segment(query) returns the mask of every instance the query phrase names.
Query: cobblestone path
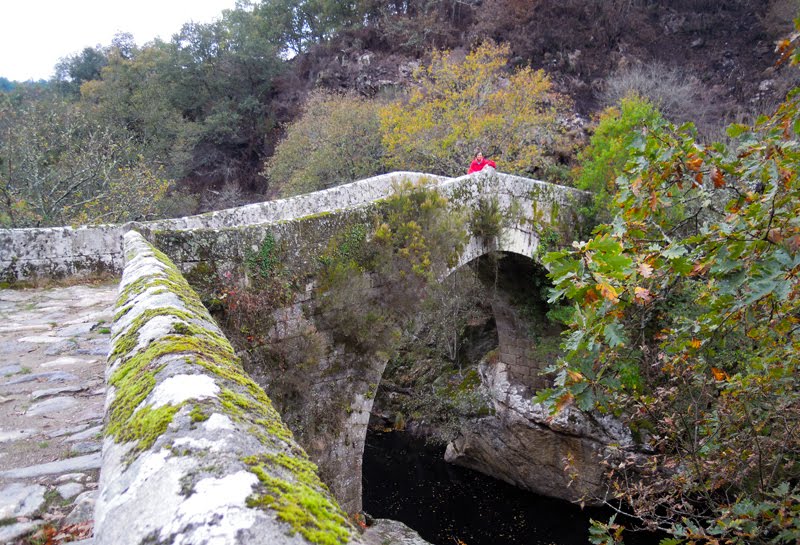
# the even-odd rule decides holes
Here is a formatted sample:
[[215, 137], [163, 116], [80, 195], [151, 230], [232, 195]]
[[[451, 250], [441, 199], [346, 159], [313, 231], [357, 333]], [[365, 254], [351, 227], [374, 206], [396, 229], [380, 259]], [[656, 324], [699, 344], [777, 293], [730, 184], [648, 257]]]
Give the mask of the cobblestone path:
[[100, 464], [101, 435], [105, 396], [104, 371], [109, 346], [113, 304], [117, 290], [117, 282], [94, 286], [84, 285], [44, 289], [0, 290], [0, 543], [61, 542], [87, 539], [81, 543], [90, 543], [93, 507]]

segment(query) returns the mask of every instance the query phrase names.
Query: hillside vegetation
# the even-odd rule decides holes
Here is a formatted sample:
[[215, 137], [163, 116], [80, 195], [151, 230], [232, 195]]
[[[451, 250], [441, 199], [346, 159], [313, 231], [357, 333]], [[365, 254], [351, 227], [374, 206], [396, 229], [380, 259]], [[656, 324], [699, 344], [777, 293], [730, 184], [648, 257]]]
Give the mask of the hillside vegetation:
[[[187, 24], [170, 40], [136, 44], [128, 34], [61, 60], [51, 81], [21, 84], [0, 80], [0, 223], [7, 226], [114, 221], [178, 215], [231, 206], [397, 168], [415, 168], [456, 175], [462, 173], [477, 145], [501, 161], [501, 168], [570, 184], [576, 147], [584, 141], [589, 116], [632, 92], [648, 97], [672, 121], [694, 120], [705, 134], [717, 134], [726, 121], [744, 118], [778, 103], [796, 76], [774, 66], [774, 42], [791, 31], [795, 0], [713, 2], [706, 0], [567, 0], [410, 1], [406, 2], [266, 0], [240, 3], [212, 24]], [[306, 102], [309, 93], [345, 93], [339, 106], [352, 109], [353, 118], [335, 128], [347, 142], [336, 146], [339, 154], [316, 154], [320, 166], [294, 164], [318, 182], [303, 181], [272, 157], [283, 140], [291, 148], [294, 123], [306, 112], [318, 119], [323, 102]], [[439, 116], [442, 127], [434, 133], [412, 132], [396, 124], [413, 111], [418, 116]], [[481, 44], [493, 44], [503, 52], [488, 64], [469, 60]], [[448, 82], [444, 71], [457, 65], [465, 76], [490, 79], [481, 85]], [[432, 85], [449, 85], [460, 95], [458, 103], [426, 94]], [[132, 187], [134, 196], [151, 193], [156, 198], [117, 201], [120, 186]], [[337, 161], [346, 155], [363, 164], [342, 168]], [[521, 85], [526, 76], [533, 87], [505, 89], [506, 80]], [[514, 89], [531, 98], [527, 106], [514, 101]], [[380, 128], [376, 130], [374, 114], [379, 108]]]

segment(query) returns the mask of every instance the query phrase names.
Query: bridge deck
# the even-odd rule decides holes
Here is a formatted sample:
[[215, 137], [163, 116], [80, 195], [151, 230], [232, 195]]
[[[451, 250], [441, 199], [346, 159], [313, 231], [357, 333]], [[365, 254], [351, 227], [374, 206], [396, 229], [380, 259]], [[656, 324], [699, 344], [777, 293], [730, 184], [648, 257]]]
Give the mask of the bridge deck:
[[26, 533], [47, 522], [57, 527], [67, 524], [84, 523], [75, 528], [75, 537], [81, 537], [90, 532], [100, 459], [101, 433], [105, 397], [104, 372], [110, 337], [109, 327], [113, 317], [112, 307], [117, 291], [117, 282], [98, 286], [76, 286], [44, 289], [0, 290], [0, 447], [0, 519], [20, 518], [21, 522], [0, 527], [0, 543], [13, 541], [21, 533]]

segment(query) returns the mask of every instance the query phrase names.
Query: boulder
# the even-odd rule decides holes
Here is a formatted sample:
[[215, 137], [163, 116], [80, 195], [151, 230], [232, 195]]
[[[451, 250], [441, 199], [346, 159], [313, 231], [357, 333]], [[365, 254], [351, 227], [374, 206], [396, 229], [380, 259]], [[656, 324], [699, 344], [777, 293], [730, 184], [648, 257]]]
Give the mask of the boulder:
[[571, 501], [584, 500], [588, 503], [600, 503], [606, 494], [602, 462], [610, 445], [633, 446], [630, 434], [620, 423], [608, 418], [598, 418], [573, 408], [567, 408], [552, 417], [545, 407], [532, 401], [532, 394], [525, 386], [509, 381], [507, 368], [502, 362], [490, 364], [482, 363], [480, 369], [482, 381], [489, 391], [495, 410], [495, 415], [473, 421], [462, 429], [460, 435], [448, 445], [445, 455], [447, 461], [476, 470], [535, 493]]

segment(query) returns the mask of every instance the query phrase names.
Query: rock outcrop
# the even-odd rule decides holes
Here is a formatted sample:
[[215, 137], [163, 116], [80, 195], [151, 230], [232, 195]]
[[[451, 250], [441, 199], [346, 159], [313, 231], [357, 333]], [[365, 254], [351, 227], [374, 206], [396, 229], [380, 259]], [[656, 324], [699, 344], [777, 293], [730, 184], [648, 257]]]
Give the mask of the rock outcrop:
[[473, 421], [448, 445], [445, 455], [447, 461], [477, 470], [524, 489], [540, 494], [572, 501], [584, 500], [594, 504], [604, 497], [606, 490], [601, 462], [609, 445], [629, 446], [633, 443], [629, 432], [618, 422], [610, 418], [598, 418], [573, 408], [566, 408], [553, 417], [544, 406], [533, 402], [533, 393], [523, 385], [510, 381], [507, 367], [503, 362], [484, 363], [480, 367], [481, 379], [489, 391], [496, 414]]

